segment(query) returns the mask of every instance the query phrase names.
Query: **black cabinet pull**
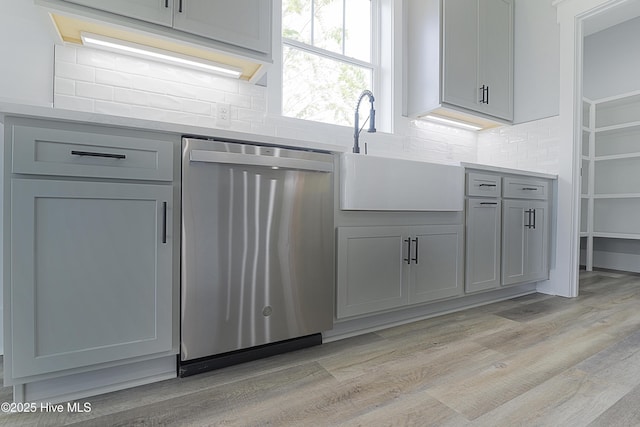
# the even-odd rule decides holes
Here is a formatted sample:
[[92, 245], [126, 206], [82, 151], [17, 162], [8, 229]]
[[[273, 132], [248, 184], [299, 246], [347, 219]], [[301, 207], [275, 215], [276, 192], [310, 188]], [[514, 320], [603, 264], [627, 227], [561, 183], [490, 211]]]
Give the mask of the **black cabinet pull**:
[[183, 0], [179, 0], [179, 13], [182, 13], [183, 11]]
[[418, 264], [418, 255], [419, 241], [417, 237], [414, 239], [415, 247], [415, 258], [411, 259], [416, 263], [414, 264]]
[[484, 85], [479, 89], [481, 92], [481, 98], [479, 102], [483, 104], [485, 103], [485, 85]]
[[523, 187], [522, 190], [525, 191], [537, 191], [538, 189], [539, 188], [531, 187]]
[[169, 6], [169, 0], [165, 0], [165, 8], [168, 8]]
[[407, 251], [407, 258], [402, 259], [409, 265], [411, 264], [411, 240], [412, 239], [408, 238], [403, 241], [408, 244]]
[[480, 205], [497, 205], [497, 202], [481, 202]]
[[531, 211], [530, 209], [523, 212], [526, 214], [527, 214], [527, 223], [524, 224], [525, 227], [529, 229], [530, 227], [531, 229]]
[[482, 183], [484, 184], [479, 184], [479, 187], [497, 187], [497, 184], [490, 184]]
[[163, 202], [163, 208], [162, 227], [162, 243], [165, 244], [167, 243], [167, 201]]
[[489, 102], [489, 87], [487, 84], [486, 89], [486, 102], [485, 102], [488, 106]]
[[533, 221], [532, 228], [535, 229], [536, 229], [536, 210], [534, 209], [531, 210], [533, 214]]
[[125, 159], [127, 155], [121, 154], [106, 153], [100, 152], [94, 152], [82, 151], [72, 150], [71, 153], [73, 155], [82, 156], [99, 157], [106, 158], [121, 159]]

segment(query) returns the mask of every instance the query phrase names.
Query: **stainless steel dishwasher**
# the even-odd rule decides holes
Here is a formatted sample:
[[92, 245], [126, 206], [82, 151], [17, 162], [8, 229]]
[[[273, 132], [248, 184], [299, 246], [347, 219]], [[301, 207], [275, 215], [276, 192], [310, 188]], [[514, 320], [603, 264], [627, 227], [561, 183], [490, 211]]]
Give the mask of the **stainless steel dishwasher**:
[[183, 138], [182, 155], [182, 250], [181, 289], [181, 340], [180, 375], [184, 376], [284, 351], [321, 343], [320, 332], [332, 329], [334, 308], [333, 158], [331, 154], [241, 143]]

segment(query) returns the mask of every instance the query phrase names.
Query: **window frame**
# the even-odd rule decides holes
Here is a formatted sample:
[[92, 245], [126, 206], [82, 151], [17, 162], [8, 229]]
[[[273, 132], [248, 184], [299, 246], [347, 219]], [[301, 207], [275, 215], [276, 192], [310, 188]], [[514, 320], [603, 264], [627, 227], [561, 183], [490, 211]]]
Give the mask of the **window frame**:
[[[268, 86], [277, 88], [277, 91], [270, 90], [270, 98], [268, 110], [272, 115], [276, 115], [288, 120], [300, 120], [306, 122], [320, 123], [332, 125], [328, 123], [286, 116], [283, 113], [283, 93], [284, 85], [283, 76], [284, 72], [283, 61], [283, 48], [287, 47], [323, 57], [328, 59], [371, 70], [372, 78], [372, 85], [370, 89], [376, 97], [376, 103], [380, 101], [378, 94], [381, 93], [382, 69], [381, 59], [382, 55], [381, 30], [381, 5], [383, 0], [371, 0], [371, 50], [370, 54], [371, 62], [365, 61], [295, 40], [283, 37], [282, 32], [282, 1], [275, 0], [274, 11], [274, 34], [277, 30], [273, 43], [273, 59], [276, 70], [268, 77]], [[357, 99], [353, 99], [354, 112]], [[344, 52], [344, 36], [342, 43]], [[386, 131], [392, 131], [384, 126]], [[345, 29], [343, 16], [343, 30]], [[333, 126], [347, 126], [333, 124]]]

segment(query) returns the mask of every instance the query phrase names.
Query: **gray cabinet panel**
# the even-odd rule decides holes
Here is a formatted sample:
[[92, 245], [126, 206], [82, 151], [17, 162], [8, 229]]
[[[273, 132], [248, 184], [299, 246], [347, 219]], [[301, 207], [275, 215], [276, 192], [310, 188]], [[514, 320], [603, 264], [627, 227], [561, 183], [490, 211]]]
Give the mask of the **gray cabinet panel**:
[[443, 4], [443, 41], [442, 101], [463, 108], [507, 120], [513, 120], [513, 42], [514, 32], [513, 25], [514, 15], [513, 0], [445, 0]]
[[264, 53], [271, 53], [271, 0], [236, 0], [232, 1], [218, 0], [182, 0], [176, 2], [176, 11], [174, 19], [174, 28], [187, 32]]
[[12, 173], [28, 174], [106, 178], [152, 180], [157, 181], [173, 181], [173, 145], [166, 141], [120, 136], [82, 131], [59, 129], [59, 125], [46, 121], [31, 120], [12, 125]]
[[466, 264], [465, 287], [466, 292], [473, 292], [498, 288], [500, 284], [501, 225], [501, 199], [469, 199], [467, 203], [466, 222]]
[[358, 227], [338, 227], [337, 284], [337, 317], [341, 318], [369, 313], [461, 295], [463, 291], [463, 225], [430, 225], [426, 226], [394, 227], [390, 226]]
[[502, 265], [502, 281], [503, 285], [513, 284], [525, 280], [526, 237], [525, 218], [525, 212], [528, 208], [528, 201], [510, 200], [505, 200], [503, 204], [503, 241], [502, 246], [503, 250]]
[[338, 246], [337, 279], [337, 317], [341, 318], [394, 308], [407, 304], [407, 282], [405, 266], [403, 262], [403, 253], [406, 257], [406, 245], [403, 240], [404, 227], [339, 227], [337, 241]]
[[503, 230], [502, 285], [521, 283], [542, 279], [548, 277], [548, 206], [546, 202], [519, 200], [503, 200]]
[[172, 212], [173, 190], [171, 186], [155, 185], [13, 179], [11, 183], [11, 296], [12, 300], [11, 313], [12, 361], [8, 378], [19, 378], [172, 350], [172, 321]]
[[513, 118], [513, 33], [514, 9], [513, 0], [480, 0], [479, 15], [480, 24], [478, 41], [479, 45], [479, 78], [480, 86], [487, 85], [486, 103], [484, 107], [484, 112], [490, 115], [509, 120]]
[[105, 11], [162, 25], [171, 26], [173, 13], [172, 9], [174, 0], [65, 0], [65, 1]]
[[409, 227], [409, 235], [413, 242], [411, 256], [412, 260], [409, 284], [409, 303], [419, 303], [461, 295], [463, 291], [463, 225], [433, 225], [425, 226]]
[[480, 95], [478, 81], [478, 2], [466, 0], [446, 0], [443, 4], [443, 70], [443, 88], [442, 101], [473, 110], [479, 109], [478, 99]]

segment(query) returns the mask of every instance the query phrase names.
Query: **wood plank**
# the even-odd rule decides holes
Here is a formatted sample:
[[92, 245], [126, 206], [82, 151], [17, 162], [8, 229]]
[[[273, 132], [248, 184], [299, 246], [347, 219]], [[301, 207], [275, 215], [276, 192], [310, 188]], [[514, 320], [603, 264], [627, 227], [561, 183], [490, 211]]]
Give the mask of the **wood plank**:
[[[0, 425], [57, 426], [63, 425], [116, 426], [143, 425], [344, 425], [355, 426], [386, 425], [490, 426], [539, 425], [569, 425], [582, 426], [639, 425], [640, 372], [640, 279], [637, 275], [593, 272], [580, 274], [585, 280], [581, 296], [572, 300], [535, 294], [422, 321], [187, 378], [170, 380], [91, 398], [93, 412], [86, 414], [0, 414]], [[0, 392], [5, 400], [10, 398], [11, 388], [2, 388]]]

